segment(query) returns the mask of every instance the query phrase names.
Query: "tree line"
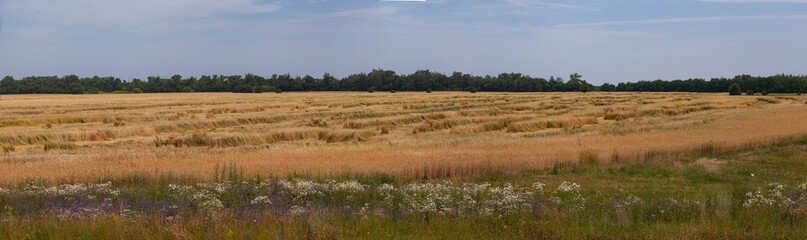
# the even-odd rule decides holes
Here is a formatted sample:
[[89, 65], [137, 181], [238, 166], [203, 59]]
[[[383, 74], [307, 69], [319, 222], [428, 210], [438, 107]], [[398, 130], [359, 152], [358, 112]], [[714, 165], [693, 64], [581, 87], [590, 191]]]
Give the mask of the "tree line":
[[321, 77], [303, 76], [292, 76], [288, 74], [273, 74], [270, 78], [252, 74], [240, 75], [218, 75], [195, 77], [183, 77], [177, 74], [169, 78], [153, 76], [144, 80], [135, 78], [128, 82], [114, 77], [79, 77], [75, 75], [59, 76], [34, 76], [17, 79], [8, 75], [0, 81], [0, 94], [81, 94], [110, 93], [154, 93], [177, 92], [236, 92], [240, 93], [298, 91], [444, 91], [529, 92], [619, 91], [665, 92], [726, 92], [731, 85], [737, 83], [744, 91], [780, 93], [799, 93], [807, 90], [807, 76], [782, 74], [766, 77], [755, 77], [748, 75], [741, 75], [733, 78], [693, 79], [668, 81], [658, 80], [620, 83], [616, 85], [606, 83], [600, 86], [591, 85], [578, 74], [571, 74], [567, 80], [561, 77], [538, 78], [518, 73], [503, 73], [496, 76], [476, 76], [459, 72], [448, 75], [427, 70], [419, 70], [411, 74], [397, 74], [393, 71], [380, 69], [376, 69], [368, 73], [358, 73], [339, 79], [327, 73]]

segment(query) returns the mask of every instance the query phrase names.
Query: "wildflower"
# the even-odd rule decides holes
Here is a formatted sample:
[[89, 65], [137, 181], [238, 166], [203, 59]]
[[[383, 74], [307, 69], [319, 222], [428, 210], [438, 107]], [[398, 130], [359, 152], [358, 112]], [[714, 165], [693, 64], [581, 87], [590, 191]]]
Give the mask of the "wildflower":
[[223, 208], [223, 204], [219, 199], [215, 198], [212, 198], [205, 201], [200, 204], [201, 207], [207, 210], [211, 210], [216, 209]]
[[257, 197], [251, 201], [251, 204], [255, 205], [264, 204], [271, 204], [271, 200], [266, 196], [259, 196]]
[[296, 205], [291, 207], [290, 213], [294, 215], [299, 215], [304, 213], [308, 211], [304, 208]]
[[540, 182], [536, 182], [532, 184], [532, 189], [538, 192], [542, 192], [543, 191], [543, 187], [546, 185]]
[[558, 188], [558, 191], [563, 192], [567, 192], [578, 191], [580, 187], [581, 186], [575, 183], [572, 183], [564, 181]]
[[335, 191], [343, 191], [353, 193], [357, 193], [364, 190], [366, 186], [361, 184], [358, 182], [354, 180], [350, 181], [348, 181], [340, 183], [334, 184], [332, 185], [332, 189]]
[[[378, 187], [378, 191], [383, 192], [394, 191], [396, 190], [395, 187], [389, 184], [384, 183]], [[805, 185], [807, 185], [806, 183]]]
[[215, 188], [214, 188], [216, 192], [220, 193], [224, 193], [227, 189], [229, 186], [229, 184], [227, 183], [219, 183], [221, 184], [216, 184]]

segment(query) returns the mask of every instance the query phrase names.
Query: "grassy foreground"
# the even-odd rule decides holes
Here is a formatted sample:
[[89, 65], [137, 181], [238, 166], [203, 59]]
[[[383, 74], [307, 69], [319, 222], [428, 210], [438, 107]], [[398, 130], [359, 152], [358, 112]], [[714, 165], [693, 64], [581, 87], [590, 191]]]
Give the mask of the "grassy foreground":
[[163, 182], [159, 184], [123, 183], [49, 186], [31, 181], [16, 188], [0, 190], [0, 239], [275, 239], [338, 239], [342, 238], [375, 239], [401, 238], [454, 239], [486, 238], [501, 239], [615, 239], [620, 238], [699, 239], [798, 239], [807, 234], [807, 141], [793, 143], [761, 148], [751, 151], [718, 156], [701, 156], [665, 162], [651, 161], [603, 165], [558, 164], [552, 169], [516, 175], [490, 175], [478, 178], [451, 179], [446, 181], [398, 181], [386, 176], [315, 179], [292, 177], [285, 179], [240, 179], [237, 171], [221, 170], [225, 180], [215, 183], [186, 186]]

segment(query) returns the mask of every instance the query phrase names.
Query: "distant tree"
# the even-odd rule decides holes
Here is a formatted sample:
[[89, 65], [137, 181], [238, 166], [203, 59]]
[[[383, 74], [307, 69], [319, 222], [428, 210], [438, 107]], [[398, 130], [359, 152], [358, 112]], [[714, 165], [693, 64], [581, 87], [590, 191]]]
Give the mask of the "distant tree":
[[253, 91], [252, 87], [249, 86], [245, 84], [243, 84], [235, 87], [232, 92], [237, 93], [252, 93]]
[[253, 92], [256, 93], [275, 92], [277, 91], [276, 87], [272, 86], [262, 85], [261, 86], [257, 86], [253, 87]]
[[[568, 83], [559, 77], [552, 76], [548, 80], [517, 73], [504, 73], [496, 75], [475, 76], [455, 71], [451, 76], [427, 70], [419, 70], [411, 74], [397, 74], [392, 70], [374, 69], [371, 73], [356, 73], [340, 79], [326, 73], [320, 79], [309, 75], [293, 77], [289, 74], [274, 74], [269, 78], [251, 74], [230, 76], [218, 75], [183, 78], [180, 74], [165, 78], [157, 76], [148, 77], [147, 82], [136, 78], [129, 81], [123, 81], [119, 78], [94, 76], [81, 78], [75, 75], [59, 76], [33, 76], [16, 79], [8, 75], [0, 81], [0, 94], [63, 94], [72, 93], [76, 94], [91, 93], [96, 89], [100, 92], [133, 92], [137, 88], [149, 93], [170, 92], [183, 92], [189, 89], [200, 92], [262, 92], [286, 90], [291, 91], [370, 91], [371, 86], [373, 91], [472, 91], [530, 92], [614, 91], [725, 92], [733, 83], [747, 91], [777, 93], [802, 93], [807, 91], [807, 76], [778, 74], [774, 76], [758, 77], [747, 75], [739, 75], [732, 78], [693, 79], [665, 81], [661, 80], [630, 82], [625, 82], [615, 85], [607, 84], [597, 87], [586, 82], [580, 74], [570, 74]], [[274, 86], [279, 89], [266, 88], [262, 86]]]
[[589, 84], [585, 81], [584, 80], [580, 86], [580, 91], [584, 93], [587, 93], [589, 90]]
[[735, 83], [731, 85], [728, 90], [730, 95], [741, 95], [742, 91], [740, 87], [737, 83]]
[[84, 94], [98, 94], [100, 93], [100, 89], [96, 88], [91, 88], [87, 90], [86, 90]]
[[608, 83], [605, 83], [600, 87], [600, 91], [615, 91], [617, 87], [612, 84]]

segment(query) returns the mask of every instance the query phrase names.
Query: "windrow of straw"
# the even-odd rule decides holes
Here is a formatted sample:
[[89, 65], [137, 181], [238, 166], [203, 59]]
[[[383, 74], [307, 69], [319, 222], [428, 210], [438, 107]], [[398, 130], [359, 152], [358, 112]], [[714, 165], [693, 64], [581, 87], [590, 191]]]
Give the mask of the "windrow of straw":
[[498, 122], [487, 122], [487, 123], [463, 126], [452, 128], [450, 132], [453, 134], [461, 134], [480, 133], [492, 131], [496, 131], [505, 129], [510, 122], [505, 121], [501, 122], [497, 121]]
[[[415, 128], [412, 132], [414, 134], [436, 131], [447, 129], [451, 129], [462, 126], [473, 124], [480, 124], [481, 128], [485, 131], [501, 130], [510, 122], [529, 120], [535, 117], [529, 116], [509, 115], [507, 116], [488, 116], [482, 117], [460, 118], [452, 118], [436, 121], [428, 121]], [[469, 132], [462, 132], [464, 133], [479, 132], [477, 131], [471, 131]], [[488, 124], [487, 128], [483, 127]]]
[[677, 107], [663, 106], [659, 108], [649, 109], [645, 110], [629, 111], [612, 112], [605, 114], [604, 119], [607, 120], [618, 120], [616, 121], [624, 120], [646, 116], [676, 116], [688, 114], [697, 112], [713, 110], [724, 109], [735, 109], [739, 106], [726, 106], [704, 105], [698, 106], [691, 106], [685, 107], [681, 106]]
[[568, 129], [572, 128], [581, 127], [585, 125], [598, 124], [597, 118], [593, 117], [577, 117], [575, 118], [560, 119], [550, 120], [543, 120], [520, 122], [515, 122], [508, 124], [506, 128], [508, 132], [533, 132], [543, 130], [550, 128], [559, 128]]
[[287, 141], [295, 141], [309, 139], [317, 139], [325, 141], [329, 143], [355, 141], [366, 141], [371, 137], [375, 136], [379, 133], [374, 130], [359, 131], [345, 130], [326, 130], [318, 128], [304, 128], [306, 129], [288, 130], [256, 134], [229, 134], [214, 136], [207, 135], [207, 132], [199, 131], [195, 132], [189, 136], [184, 136], [180, 137], [174, 136], [163, 139], [155, 137], [154, 145], [158, 147], [166, 146], [183, 147], [215, 147], [219, 148], [269, 144]]
[[433, 114], [415, 115], [376, 119], [364, 121], [353, 121], [345, 123], [344, 127], [348, 129], [362, 129], [371, 127], [386, 126], [392, 126], [407, 125], [422, 122], [427, 120], [444, 119], [446, 118], [446, 114], [442, 113], [437, 114]]
[[326, 131], [320, 132], [318, 136], [320, 140], [325, 141], [329, 143], [339, 142], [360, 141], [367, 141], [371, 137], [375, 136], [379, 133], [374, 130], [365, 130], [361, 131], [345, 130], [337, 130], [335, 131]]
[[23, 145], [27, 145], [40, 144], [50, 142], [67, 142], [90, 141], [106, 141], [120, 138], [148, 136], [153, 136], [157, 133], [152, 128], [142, 127], [136, 127], [124, 128], [120, 127], [116, 128], [101, 129], [93, 131], [45, 133], [26, 133], [0, 136], [0, 144]]
[[155, 136], [155, 145], [158, 147], [164, 146], [187, 147], [234, 147], [250, 145], [259, 145], [275, 143], [283, 141], [294, 141], [306, 139], [316, 139], [323, 130], [313, 128], [311, 129], [289, 130], [257, 134], [231, 134], [216, 136], [209, 136], [206, 132], [198, 131], [189, 136], [181, 137], [170, 137], [166, 139], [161, 139]]

